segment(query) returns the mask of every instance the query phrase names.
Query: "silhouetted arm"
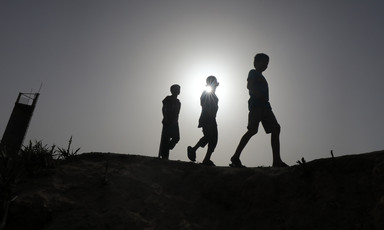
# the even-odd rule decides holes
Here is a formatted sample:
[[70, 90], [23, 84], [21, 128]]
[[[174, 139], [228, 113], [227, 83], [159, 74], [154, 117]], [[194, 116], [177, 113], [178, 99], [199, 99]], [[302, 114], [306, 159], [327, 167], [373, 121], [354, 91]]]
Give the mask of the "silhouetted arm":
[[181, 103], [178, 103], [177, 107], [178, 105], [177, 110], [177, 114], [179, 114], [181, 109]]
[[247, 87], [249, 91], [250, 94], [258, 98], [262, 98], [263, 96], [262, 91], [261, 93], [259, 87], [257, 87], [257, 83], [258, 83], [256, 78], [254, 77], [250, 77], [249, 79], [248, 77]]

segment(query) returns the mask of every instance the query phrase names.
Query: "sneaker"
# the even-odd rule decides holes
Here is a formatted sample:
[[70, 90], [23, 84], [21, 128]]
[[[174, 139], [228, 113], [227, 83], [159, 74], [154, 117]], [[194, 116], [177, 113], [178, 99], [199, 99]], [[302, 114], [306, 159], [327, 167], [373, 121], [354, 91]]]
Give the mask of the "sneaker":
[[187, 155], [190, 160], [194, 162], [196, 161], [196, 153], [191, 146], [188, 146], [187, 151]]
[[232, 157], [231, 160], [232, 163], [229, 164], [230, 167], [243, 168], [247, 166], [242, 165], [241, 161], [239, 160], [241, 159], [235, 158]]
[[217, 166], [210, 160], [204, 160], [202, 163], [203, 165], [208, 166]]

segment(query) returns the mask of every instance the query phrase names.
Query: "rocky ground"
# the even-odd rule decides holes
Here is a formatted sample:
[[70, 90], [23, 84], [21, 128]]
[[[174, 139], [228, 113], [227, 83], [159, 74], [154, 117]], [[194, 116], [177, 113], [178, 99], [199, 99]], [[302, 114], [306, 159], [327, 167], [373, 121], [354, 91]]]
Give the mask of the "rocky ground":
[[317, 160], [303, 164], [281, 169], [267, 167], [261, 168], [208, 167], [188, 162], [168, 161], [150, 157], [105, 153], [92, 153], [82, 154], [49, 170], [45, 170], [38, 175], [22, 180], [15, 188], [16, 199], [10, 205], [6, 229], [128, 229], [132, 230], [139, 229], [200, 229], [258, 229], [285, 230], [306, 229], [350, 229], [354, 230], [367, 229], [384, 230], [384, 151]]

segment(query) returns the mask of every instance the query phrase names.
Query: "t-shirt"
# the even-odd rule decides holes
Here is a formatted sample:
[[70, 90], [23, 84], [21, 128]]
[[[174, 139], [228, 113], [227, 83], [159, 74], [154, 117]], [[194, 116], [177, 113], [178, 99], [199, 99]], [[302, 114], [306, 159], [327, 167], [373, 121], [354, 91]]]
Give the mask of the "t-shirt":
[[217, 125], [216, 120], [216, 116], [218, 109], [218, 98], [215, 93], [209, 93], [205, 91], [201, 95], [200, 99], [202, 110], [199, 120], [199, 124], [198, 127], [201, 127], [209, 125]]
[[269, 101], [269, 89], [268, 84], [265, 78], [262, 74], [258, 72], [254, 69], [251, 69], [248, 75], [247, 81], [253, 80], [253, 85], [249, 85], [249, 92], [250, 98], [248, 101], [248, 106], [249, 110], [251, 110], [257, 108], [271, 108]]
[[162, 123], [165, 125], [168, 125], [178, 121], [179, 114], [181, 106], [180, 100], [175, 97], [171, 96], [168, 96], [162, 101], [163, 105], [163, 119]]

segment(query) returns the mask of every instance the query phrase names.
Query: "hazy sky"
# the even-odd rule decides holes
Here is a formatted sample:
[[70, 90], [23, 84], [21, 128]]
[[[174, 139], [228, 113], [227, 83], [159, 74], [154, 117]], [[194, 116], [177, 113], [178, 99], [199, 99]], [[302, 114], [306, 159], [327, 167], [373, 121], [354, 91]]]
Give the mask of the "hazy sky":
[[[176, 82], [181, 85], [180, 100], [182, 104], [179, 122], [182, 139], [170, 155], [170, 159], [187, 161], [186, 152], [187, 145], [194, 145], [203, 134], [197, 126], [201, 109], [199, 100], [207, 76], [215, 75], [220, 83], [217, 92], [219, 99], [218, 123], [219, 143], [211, 159], [218, 165], [227, 165], [242, 135], [246, 132], [248, 92], [246, 86], [247, 73], [253, 66], [253, 56], [261, 51], [270, 55], [270, 64], [264, 75], [269, 83], [271, 105], [282, 127], [281, 138], [281, 153], [283, 160], [292, 165], [303, 156], [307, 161], [330, 156], [330, 150], [334, 150], [336, 156], [374, 151], [384, 149], [383, 135], [384, 125], [383, 91], [384, 37], [384, 2], [351, 0], [339, 1], [254, 1], [210, 1], [204, 0], [186, 1], [72, 0], [20, 1], [2, 0], [0, 4], [0, 136], [4, 132], [18, 93], [36, 91], [43, 82], [40, 98], [25, 140], [40, 140], [49, 145], [66, 146], [69, 138], [73, 134], [73, 148], [81, 147], [81, 151], [113, 152], [157, 156], [160, 139], [162, 114], [161, 110], [163, 98], [170, 94], [169, 87]], [[268, 166], [272, 164], [270, 137], [261, 128], [244, 149], [241, 159], [246, 166]], [[197, 160], [202, 161], [206, 149], [199, 149]]]

